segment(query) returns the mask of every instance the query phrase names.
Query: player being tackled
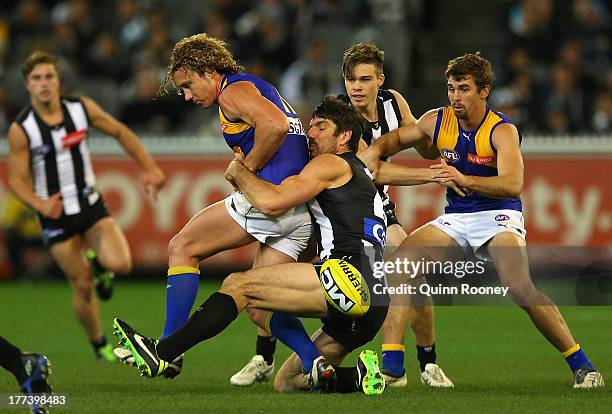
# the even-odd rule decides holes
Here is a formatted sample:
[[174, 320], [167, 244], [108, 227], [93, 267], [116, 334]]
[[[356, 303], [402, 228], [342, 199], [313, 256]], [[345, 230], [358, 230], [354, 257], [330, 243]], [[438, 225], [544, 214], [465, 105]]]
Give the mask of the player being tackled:
[[[324, 237], [319, 237], [321, 264], [291, 263], [259, 267], [249, 271], [232, 273], [224, 281], [219, 291], [212, 294], [180, 329], [160, 340], [145, 338], [121, 320], [115, 319], [115, 333], [120, 339], [122, 346], [132, 353], [140, 372], [147, 377], [162, 375], [170, 362], [195, 345], [217, 335], [232, 323], [243, 309], [247, 309], [253, 321], [295, 351], [279, 370], [274, 385], [277, 391], [310, 390], [314, 387], [344, 393], [360, 391], [369, 394], [380, 394], [384, 389], [384, 381], [378, 367], [378, 359], [372, 351], [362, 354], [357, 367], [338, 367], [346, 355], [372, 340], [380, 328], [387, 313], [389, 297], [385, 294], [374, 294], [372, 285], [380, 280], [374, 278], [372, 262], [383, 258], [386, 221], [382, 201], [364, 165], [355, 154], [363, 128], [358, 114], [349, 106], [334, 97], [326, 97], [314, 111], [308, 134], [311, 160], [299, 175], [286, 178], [279, 186], [262, 180], [245, 167], [242, 156], [237, 155], [226, 171], [226, 178], [241, 190], [250, 203], [261, 212], [272, 217], [280, 215], [297, 205], [308, 203]], [[298, 318], [292, 315], [305, 315], [323, 320], [323, 327], [311, 339]], [[320, 356], [330, 365], [319, 374]], [[308, 385], [308, 373], [313, 373], [317, 376]], [[263, 312], [252, 312], [263, 309], [274, 313], [269, 317]]]

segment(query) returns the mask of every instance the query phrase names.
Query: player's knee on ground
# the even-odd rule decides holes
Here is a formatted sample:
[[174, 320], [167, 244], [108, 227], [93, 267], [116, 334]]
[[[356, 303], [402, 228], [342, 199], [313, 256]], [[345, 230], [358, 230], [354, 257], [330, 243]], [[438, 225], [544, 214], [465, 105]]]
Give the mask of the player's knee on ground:
[[273, 386], [275, 391], [278, 392], [290, 392], [291, 390], [288, 383], [286, 378], [283, 376], [277, 374], [275, 378]]
[[[273, 387], [276, 392], [283, 393], [288, 393], [302, 391], [302, 388], [298, 388], [294, 383], [296, 381], [302, 378], [298, 378], [297, 375], [293, 377], [293, 382], [288, 378], [284, 376], [277, 375], [275, 378]], [[304, 374], [299, 374], [300, 377], [304, 377]]]
[[302, 371], [302, 365], [300, 359], [294, 354], [292, 354], [279, 370], [274, 380], [273, 388], [277, 392], [285, 393], [301, 391], [309, 388], [307, 382], [306, 378]]

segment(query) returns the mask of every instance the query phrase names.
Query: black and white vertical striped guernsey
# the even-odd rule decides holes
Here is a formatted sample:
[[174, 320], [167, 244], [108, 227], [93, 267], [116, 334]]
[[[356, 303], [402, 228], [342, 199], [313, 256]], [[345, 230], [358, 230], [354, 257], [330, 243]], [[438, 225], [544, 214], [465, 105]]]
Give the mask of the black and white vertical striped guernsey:
[[28, 139], [30, 156], [30, 166], [34, 183], [34, 189], [37, 196], [42, 199], [46, 199], [57, 192], [61, 193], [65, 215], [72, 215], [80, 213], [85, 207], [84, 202], [92, 206], [100, 197], [95, 188], [95, 177], [86, 140], [89, 127], [89, 119], [83, 103], [77, 98], [62, 97], [60, 101], [64, 120], [60, 125], [48, 126], [40, 117], [31, 106], [24, 108], [15, 120], [22, 127]]
[[374, 122], [369, 122], [372, 132], [372, 137], [364, 137], [365, 142], [369, 145], [381, 136], [395, 129], [399, 128], [402, 117], [397, 100], [394, 94], [388, 90], [383, 89], [379, 89], [377, 100], [377, 108], [378, 120]]
[[318, 230], [317, 238], [319, 255], [322, 261], [331, 258], [341, 258], [351, 256], [358, 260], [362, 253], [364, 247], [373, 247], [377, 256], [381, 258], [385, 246], [386, 220], [382, 199], [375, 187], [370, 174], [366, 167], [356, 156], [354, 152], [347, 152], [337, 155], [350, 164], [353, 175], [351, 179], [345, 184], [337, 188], [325, 189], [309, 202], [308, 206], [316, 222]]
[[[364, 141], [369, 145], [383, 135], [398, 128], [399, 128], [402, 118], [398, 103], [394, 94], [388, 90], [383, 89], [379, 89], [377, 100], [377, 108], [378, 120], [373, 122], [369, 122], [372, 132], [371, 136], [365, 137]], [[377, 188], [383, 199], [384, 205], [387, 206], [391, 203], [389, 193], [389, 185], [378, 185]], [[390, 208], [395, 209], [394, 203]], [[384, 160], [389, 161], [390, 157]]]
[[[372, 133], [365, 133], [362, 138], [368, 146], [383, 135], [398, 128], [402, 120], [402, 117], [396, 97], [391, 91], [384, 89], [379, 89], [376, 101], [378, 118], [376, 122], [368, 121]], [[383, 200], [386, 209], [389, 213], [393, 223], [388, 224], [399, 224], [394, 212], [395, 204], [391, 202], [388, 191], [389, 185], [377, 185], [377, 188]], [[340, 95], [339, 98], [350, 104], [350, 98], [346, 95]], [[387, 157], [384, 161], [389, 161], [391, 157]]]

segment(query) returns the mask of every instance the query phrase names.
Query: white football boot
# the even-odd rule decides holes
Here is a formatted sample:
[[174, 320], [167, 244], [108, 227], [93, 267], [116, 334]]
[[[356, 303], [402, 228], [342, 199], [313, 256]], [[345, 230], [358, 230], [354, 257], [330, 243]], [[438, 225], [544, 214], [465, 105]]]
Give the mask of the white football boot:
[[429, 363], [425, 366], [425, 370], [421, 374], [421, 380], [422, 384], [437, 388], [450, 388], [454, 387], [453, 382], [448, 378], [440, 367], [436, 364]]
[[266, 382], [273, 378], [274, 370], [274, 361], [269, 366], [261, 355], [255, 355], [242, 369], [230, 378], [230, 384], [237, 386], [250, 386], [257, 382]]
[[581, 368], [575, 372], [574, 377], [574, 383], [573, 388], [578, 389], [591, 389], [595, 388], [604, 387], [605, 383], [603, 377], [600, 372], [594, 369]]

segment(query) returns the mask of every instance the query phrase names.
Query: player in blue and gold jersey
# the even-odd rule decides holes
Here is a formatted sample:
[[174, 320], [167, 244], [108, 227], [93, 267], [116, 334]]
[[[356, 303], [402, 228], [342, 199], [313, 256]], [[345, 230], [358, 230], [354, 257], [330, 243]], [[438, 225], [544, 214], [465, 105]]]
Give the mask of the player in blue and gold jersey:
[[[314, 111], [308, 132], [311, 160], [299, 175], [287, 178], [279, 185], [264, 181], [247, 168], [241, 155], [237, 155], [227, 168], [225, 178], [237, 185], [254, 206], [272, 216], [282, 216], [284, 212], [307, 202], [317, 226], [316, 234], [320, 263], [289, 263], [262, 267], [229, 275], [218, 292], [213, 293], [179, 330], [164, 339], [145, 338], [124, 321], [115, 318], [115, 331], [122, 345], [135, 357], [139, 370], [148, 377], [161, 376], [168, 368], [168, 363], [197, 344], [215, 336], [228, 327], [242, 310], [266, 309], [275, 312], [268, 318], [261, 314], [252, 318], [259, 326], [268, 330], [294, 351], [280, 369], [274, 383], [275, 389], [282, 392], [319, 390], [325, 392], [381, 394], [386, 385], [379, 369], [377, 354], [372, 351], [361, 351], [356, 367], [337, 367], [347, 355], [371, 341], [381, 326], [387, 313], [388, 297], [387, 293], [377, 294], [374, 286], [385, 282], [373, 276], [373, 261], [382, 260], [385, 244], [386, 218], [383, 202], [365, 166], [355, 155], [364, 128], [359, 115], [352, 107], [333, 96], [326, 96]], [[292, 315], [322, 319], [323, 324], [311, 339], [300, 321]]]
[[[508, 288], [514, 302], [526, 311], [536, 327], [564, 356], [574, 375], [574, 388], [594, 388], [604, 385], [603, 377], [594, 367], [575, 341], [561, 314], [553, 302], [535, 287], [530, 277], [525, 239], [525, 232], [520, 195], [523, 187], [524, 169], [520, 148], [521, 136], [510, 120], [487, 104], [494, 77], [490, 63], [477, 53], [464, 55], [449, 62], [446, 72], [449, 106], [428, 111], [415, 124], [395, 130], [377, 140], [361, 157], [374, 173], [375, 180], [382, 184], [409, 185], [431, 182], [454, 187], [447, 192], [448, 205], [443, 215], [418, 229], [407, 237], [394, 255], [414, 259], [423, 253], [434, 260], [462, 259], [464, 249], [471, 248], [477, 257], [493, 262], [503, 286]], [[428, 142], [438, 148], [442, 156], [441, 162], [428, 169], [416, 169], [380, 162], [381, 157], [392, 156], [403, 149]], [[391, 306], [389, 312], [404, 312], [405, 308]], [[418, 274], [419, 283], [423, 283], [422, 274]]]
[[[204, 34], [198, 34], [178, 41], [173, 50], [163, 91], [171, 89], [184, 96], [185, 100], [205, 108], [218, 106], [221, 129], [228, 146], [236, 153], [243, 155], [245, 167], [267, 183], [279, 184], [288, 177], [299, 174], [308, 161], [308, 142], [297, 114], [270, 83], [244, 72], [222, 41]], [[311, 230], [311, 220], [305, 204], [292, 207], [279, 217], [268, 217], [251, 205], [241, 192], [235, 192], [225, 199], [205, 208], [191, 219], [169, 243], [169, 262], [167, 292], [166, 320], [162, 338], [168, 337], [187, 321], [198, 291], [200, 261], [223, 251], [258, 242], [259, 247], [253, 267], [294, 262], [307, 245]], [[273, 362], [260, 356], [254, 362], [260, 370], [261, 379], [272, 378]], [[168, 378], [179, 374], [182, 368], [182, 355], [164, 373]], [[130, 362], [129, 355], [123, 355], [118, 347], [115, 352], [122, 360]], [[271, 344], [268, 337], [261, 340]]]

